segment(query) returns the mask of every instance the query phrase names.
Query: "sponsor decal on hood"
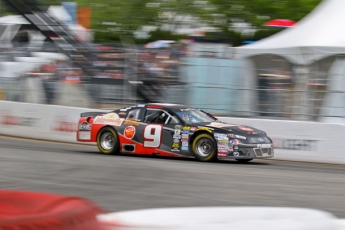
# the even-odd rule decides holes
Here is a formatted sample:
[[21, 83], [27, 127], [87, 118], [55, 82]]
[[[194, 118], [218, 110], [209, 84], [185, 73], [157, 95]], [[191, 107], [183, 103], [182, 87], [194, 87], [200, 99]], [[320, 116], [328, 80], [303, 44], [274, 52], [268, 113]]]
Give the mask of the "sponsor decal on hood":
[[248, 127], [242, 126], [238, 126], [238, 128], [244, 131], [249, 132], [254, 132], [254, 130]]
[[220, 128], [234, 126], [236, 125], [234, 125], [224, 123], [216, 122], [212, 122], [206, 126]]

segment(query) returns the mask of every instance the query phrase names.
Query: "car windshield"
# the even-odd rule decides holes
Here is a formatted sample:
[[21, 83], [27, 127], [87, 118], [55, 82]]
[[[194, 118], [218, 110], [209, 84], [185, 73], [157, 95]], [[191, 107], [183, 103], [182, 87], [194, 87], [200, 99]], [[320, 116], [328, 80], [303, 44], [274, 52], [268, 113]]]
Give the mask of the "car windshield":
[[200, 110], [194, 109], [182, 109], [179, 111], [175, 113], [183, 120], [188, 123], [192, 123], [209, 122], [213, 122], [217, 120], [213, 118], [204, 112]]

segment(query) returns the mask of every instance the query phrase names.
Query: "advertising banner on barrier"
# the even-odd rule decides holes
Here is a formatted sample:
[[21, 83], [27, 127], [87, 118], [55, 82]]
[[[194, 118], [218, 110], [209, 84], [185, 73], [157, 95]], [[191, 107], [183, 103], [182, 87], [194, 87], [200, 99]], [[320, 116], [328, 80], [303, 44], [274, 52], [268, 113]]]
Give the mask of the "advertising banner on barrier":
[[223, 121], [234, 124], [241, 124], [258, 128], [266, 132], [273, 140], [275, 148], [275, 159], [298, 161], [315, 162], [326, 163], [345, 164], [345, 154], [343, 150], [345, 149], [345, 142], [341, 139], [345, 132], [345, 125], [339, 124], [329, 124], [314, 122], [290, 121], [277, 120], [255, 119], [221, 117], [220, 117], [218, 118]]
[[85, 28], [88, 29], [92, 28], [91, 27], [91, 16], [92, 8], [90, 7], [80, 7], [79, 6], [77, 15], [78, 23], [79, 24]]
[[77, 143], [76, 138], [77, 123], [80, 116], [80, 113], [90, 111], [98, 111], [98, 110], [83, 108], [78, 108], [59, 106], [35, 104], [10, 102], [2, 101], [4, 102], [0, 102], [0, 134], [20, 137], [56, 141]]

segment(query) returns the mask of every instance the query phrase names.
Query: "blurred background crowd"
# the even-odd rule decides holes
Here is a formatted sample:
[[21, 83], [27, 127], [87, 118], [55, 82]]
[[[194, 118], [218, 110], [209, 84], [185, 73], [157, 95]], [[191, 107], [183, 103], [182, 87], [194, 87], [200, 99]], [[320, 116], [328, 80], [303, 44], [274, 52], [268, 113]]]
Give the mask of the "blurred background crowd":
[[[325, 55], [319, 60], [302, 64], [303, 52], [293, 50], [288, 55], [263, 52], [243, 57], [234, 48], [249, 44], [255, 44], [272, 36], [299, 26], [298, 21], [305, 17], [316, 7], [321, 5], [319, 0], [302, 1], [298, 0], [279, 1], [257, 0], [243, 2], [234, 0], [220, 1], [216, 0], [198, 1], [158, 1], [138, 0], [125, 3], [105, 0], [96, 3], [85, 0], [70, 2], [63, 2], [51, 0], [14, 2], [1, 0], [0, 11], [0, 99], [20, 102], [43, 103], [81, 107], [104, 108], [113, 108], [136, 103], [151, 102], [179, 103], [206, 109], [215, 114], [248, 117], [268, 117], [276, 119], [290, 119], [320, 121], [329, 106], [329, 93], [333, 93], [330, 84], [332, 67], [340, 60], [341, 52], [336, 53], [332, 58]], [[37, 25], [24, 16], [24, 9], [38, 6], [62, 24], [66, 33], [74, 38], [63, 46], [47, 35], [50, 31]], [[309, 50], [315, 56], [325, 51]], [[341, 111], [339, 116], [345, 116]]]

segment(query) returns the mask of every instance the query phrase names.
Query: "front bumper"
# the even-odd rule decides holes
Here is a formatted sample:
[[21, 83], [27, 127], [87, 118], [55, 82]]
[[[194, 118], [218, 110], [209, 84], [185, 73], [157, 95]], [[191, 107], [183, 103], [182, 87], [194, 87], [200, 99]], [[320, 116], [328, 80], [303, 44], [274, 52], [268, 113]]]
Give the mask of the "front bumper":
[[266, 158], [270, 158], [274, 157], [274, 148], [273, 144], [240, 144], [236, 146], [232, 146], [232, 148], [229, 148], [227, 152], [222, 152], [218, 151], [218, 158], [235, 159], [252, 159], [256, 158], [259, 159]]

